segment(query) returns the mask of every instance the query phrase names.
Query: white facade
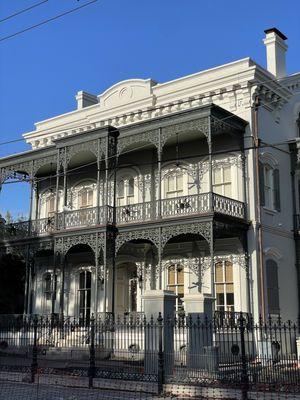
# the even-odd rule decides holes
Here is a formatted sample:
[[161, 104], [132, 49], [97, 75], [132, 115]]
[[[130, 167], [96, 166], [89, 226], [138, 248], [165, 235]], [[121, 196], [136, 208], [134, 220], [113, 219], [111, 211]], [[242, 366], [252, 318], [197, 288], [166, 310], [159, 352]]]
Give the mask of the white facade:
[[[88, 226], [98, 212], [98, 208], [114, 204], [114, 175], [111, 170], [108, 176], [100, 160], [98, 170], [90, 165], [94, 160], [89, 147], [84, 144], [84, 136], [111, 125], [120, 131], [118, 149], [121, 168], [117, 168], [115, 194], [116, 218], [119, 232], [114, 278], [111, 268], [106, 271], [107, 279], [98, 273], [101, 269], [89, 254], [81, 252], [66, 254], [67, 266], [56, 269], [53, 256], [37, 256], [35, 264], [36, 274], [28, 290], [33, 292], [32, 311], [39, 313], [59, 312], [62, 303], [66, 315], [79, 315], [82, 300], [85, 308], [97, 312], [110, 311], [114, 301], [114, 311], [120, 314], [143, 311], [143, 294], [146, 289], [167, 289], [176, 292], [178, 309], [184, 306], [184, 295], [200, 292], [216, 297], [215, 309], [225, 311], [252, 312], [257, 319], [260, 314], [281, 314], [283, 318], [295, 320], [299, 312], [299, 300], [297, 246], [294, 229], [294, 216], [300, 208], [298, 188], [299, 172], [295, 171], [296, 193], [292, 189], [291, 144], [299, 134], [300, 92], [300, 73], [287, 77], [285, 64], [286, 38], [276, 29], [266, 30], [267, 70], [247, 58], [165, 83], [159, 84], [152, 80], [133, 79], [118, 83], [98, 96], [79, 91], [76, 97], [78, 104], [77, 110], [35, 124], [35, 130], [24, 135], [26, 141], [32, 145], [33, 153], [40, 156], [55, 146], [59, 150], [74, 137], [81, 144], [71, 145], [67, 160], [68, 168], [73, 169], [86, 165], [81, 174], [56, 179], [56, 165], [48, 164], [44, 171], [36, 168], [41, 174], [45, 173], [48, 179], [40, 183], [32, 205], [31, 221], [46, 220], [56, 214], [63, 215], [65, 231], [71, 235]], [[142, 224], [144, 234], [158, 218], [153, 218], [153, 205], [159, 200], [159, 216], [164, 223], [160, 229], [165, 229], [181, 216], [185, 218], [185, 226], [193, 224], [196, 212], [205, 217], [205, 202], [209, 201], [210, 189], [223, 200], [221, 214], [226, 212], [225, 198], [235, 200], [229, 207], [239, 207], [240, 201], [246, 208], [247, 232], [244, 239], [236, 235], [223, 234], [214, 238], [213, 269], [208, 244], [204, 241], [189, 237], [194, 232], [183, 231], [187, 235], [184, 241], [167, 240], [163, 251], [158, 257], [147, 237], [133, 235], [130, 230]], [[164, 138], [164, 149], [161, 161], [155, 151], [155, 144], [146, 128], [141, 129], [139, 144], [136, 139], [140, 128], [158, 120], [187, 113], [213, 104], [248, 122], [243, 137], [243, 150], [228, 134], [216, 139], [212, 161], [203, 137], [199, 143], [189, 130]], [[0, 160], [0, 165], [4, 172], [18, 162], [18, 156]], [[50, 232], [48, 228], [39, 229], [44, 238]], [[223, 121], [233, 122], [232, 116], [228, 115]], [[53, 274], [57, 274], [57, 283], [53, 284]], [[53, 297], [53, 286], [58, 289]], [[49, 273], [51, 284], [47, 287]], [[113, 302], [111, 293], [116, 294]]]

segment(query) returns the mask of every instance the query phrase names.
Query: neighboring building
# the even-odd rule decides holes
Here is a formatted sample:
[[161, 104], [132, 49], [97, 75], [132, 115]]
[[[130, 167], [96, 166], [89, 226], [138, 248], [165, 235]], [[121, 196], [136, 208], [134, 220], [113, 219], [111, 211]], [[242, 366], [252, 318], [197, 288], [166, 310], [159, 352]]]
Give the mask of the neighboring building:
[[267, 70], [247, 58], [165, 83], [159, 84], [151, 80], [134, 79], [118, 83], [98, 96], [79, 91], [76, 97], [78, 104], [77, 110], [37, 123], [35, 131], [23, 135], [33, 150], [1, 159], [1, 184], [10, 179], [28, 179], [31, 185], [30, 221], [2, 226], [1, 252], [19, 252], [26, 261], [25, 313], [59, 313], [88, 319], [91, 313], [114, 311], [119, 314], [143, 311], [144, 290], [167, 289], [177, 293], [176, 310], [183, 311], [185, 299], [191, 294], [203, 293], [215, 297], [215, 310], [252, 312], [255, 317], [281, 314], [283, 318], [295, 320], [299, 311], [299, 266], [300, 246], [297, 229], [294, 230], [294, 216], [299, 210], [300, 177], [295, 159], [299, 134], [300, 90], [300, 73], [286, 77], [285, 67], [286, 37], [275, 28], [266, 31]]

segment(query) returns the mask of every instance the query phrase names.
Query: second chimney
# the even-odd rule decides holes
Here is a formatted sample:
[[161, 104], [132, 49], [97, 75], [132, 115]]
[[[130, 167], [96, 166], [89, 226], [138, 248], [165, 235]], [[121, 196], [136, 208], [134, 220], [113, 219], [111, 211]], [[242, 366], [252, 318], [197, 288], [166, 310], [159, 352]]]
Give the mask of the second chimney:
[[272, 28], [264, 31], [266, 35], [265, 39], [263, 41], [266, 47], [267, 57], [267, 70], [271, 73], [277, 78], [281, 78], [286, 76], [286, 51], [288, 47], [285, 41], [288, 38], [276, 28]]

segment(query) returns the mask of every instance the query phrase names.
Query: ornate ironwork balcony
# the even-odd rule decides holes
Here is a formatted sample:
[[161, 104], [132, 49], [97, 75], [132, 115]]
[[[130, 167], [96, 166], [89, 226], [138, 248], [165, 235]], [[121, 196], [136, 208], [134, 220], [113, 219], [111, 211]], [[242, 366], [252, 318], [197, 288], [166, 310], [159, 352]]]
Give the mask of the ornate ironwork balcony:
[[160, 207], [158, 201], [141, 203], [117, 207], [116, 214], [116, 220], [117, 224], [122, 224], [138, 222], [146, 222], [152, 220], [154, 220], [192, 215], [199, 215], [211, 212], [215, 212], [238, 218], [245, 219], [245, 206], [242, 202], [232, 199], [213, 193], [201, 193], [203, 194], [189, 195], [180, 197], [161, 200]]
[[[192, 215], [199, 215], [214, 212], [241, 219], [245, 219], [245, 206], [242, 202], [213, 193], [204, 193], [196, 195], [189, 195], [175, 198], [163, 199], [160, 203], [157, 201], [140, 203], [116, 207], [116, 221], [117, 225], [142, 222], [153, 221], [164, 219], [182, 217]], [[109, 206], [102, 206], [69, 211], [65, 211], [57, 214], [56, 217], [52, 217], [29, 221], [0, 225], [0, 238], [11, 240], [50, 234], [58, 230], [63, 230], [109, 224], [113, 223], [113, 207]]]

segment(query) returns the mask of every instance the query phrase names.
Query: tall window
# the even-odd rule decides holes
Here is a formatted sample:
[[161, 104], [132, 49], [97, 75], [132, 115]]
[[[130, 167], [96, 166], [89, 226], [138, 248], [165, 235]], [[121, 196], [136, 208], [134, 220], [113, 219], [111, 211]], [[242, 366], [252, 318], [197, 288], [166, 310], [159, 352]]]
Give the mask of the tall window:
[[279, 169], [273, 167], [269, 164], [264, 164], [260, 163], [260, 177], [259, 175], [260, 183], [260, 191], [261, 205], [266, 207], [270, 209], [280, 211], [280, 190], [279, 173]]
[[170, 266], [169, 267], [167, 273], [167, 289], [173, 292], [177, 295], [176, 302], [176, 311], [183, 311], [183, 307], [184, 287], [184, 268], [182, 265], [178, 264], [174, 264]]
[[55, 212], [56, 201], [56, 197], [54, 193], [50, 193], [47, 198], [46, 203], [46, 218], [54, 216]]
[[82, 271], [79, 275], [79, 290], [78, 288], [79, 296], [79, 317], [82, 324], [84, 324], [88, 323], [90, 319], [91, 309], [91, 272], [89, 271]]
[[135, 186], [134, 179], [135, 178], [131, 177], [126, 179], [122, 179], [118, 182], [117, 189], [117, 204], [118, 206], [122, 206], [126, 205], [133, 204], [135, 200], [134, 198], [135, 192]]
[[216, 298], [216, 311], [225, 311], [234, 312], [234, 292], [233, 271], [233, 267], [232, 262], [228, 261], [221, 261], [215, 264], [215, 276]]
[[183, 173], [179, 171], [177, 172], [171, 173], [166, 176], [165, 181], [165, 194], [166, 198], [174, 198], [182, 196], [184, 194], [183, 187]]
[[57, 283], [57, 275], [55, 275], [55, 279], [53, 281], [53, 276], [50, 272], [43, 275], [43, 299], [44, 297], [43, 306], [43, 313], [47, 314], [52, 312], [52, 303], [53, 291], [54, 293], [54, 298], [55, 298]]
[[269, 259], [267, 260], [266, 261], [266, 281], [267, 291], [268, 309], [268, 313], [271, 315], [277, 315], [280, 313], [279, 300], [278, 273], [278, 268], [277, 264], [274, 260], [270, 259]]
[[231, 167], [230, 165], [228, 166], [223, 166], [217, 167], [213, 169], [213, 192], [223, 196], [230, 197], [231, 197], [232, 193], [231, 171]]
[[93, 188], [89, 187], [84, 187], [79, 191], [78, 196], [79, 208], [84, 208], [93, 207], [93, 201], [94, 193]]

